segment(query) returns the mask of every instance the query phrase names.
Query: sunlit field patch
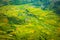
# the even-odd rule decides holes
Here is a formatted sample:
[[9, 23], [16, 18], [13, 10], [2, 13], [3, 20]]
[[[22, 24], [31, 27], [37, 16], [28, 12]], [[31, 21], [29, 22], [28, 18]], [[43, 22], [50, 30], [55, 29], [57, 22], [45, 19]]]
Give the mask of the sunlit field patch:
[[60, 22], [57, 21], [60, 20], [59, 16], [57, 14], [56, 16], [56, 12], [55, 14], [52, 10], [46, 9], [48, 10], [42, 10], [39, 6], [38, 8], [34, 6], [25, 4], [26, 5], [8, 5], [0, 7], [0, 40], [60, 40], [58, 38], [59, 36], [57, 35], [60, 35], [59, 33], [60, 33], [59, 29], [60, 31], [59, 27], [60, 29]]

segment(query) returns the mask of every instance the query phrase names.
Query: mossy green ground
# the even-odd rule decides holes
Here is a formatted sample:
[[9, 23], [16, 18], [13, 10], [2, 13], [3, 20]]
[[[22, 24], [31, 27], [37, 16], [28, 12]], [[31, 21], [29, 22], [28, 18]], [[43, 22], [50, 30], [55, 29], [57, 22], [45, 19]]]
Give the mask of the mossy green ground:
[[0, 40], [60, 40], [59, 36], [60, 38], [60, 17], [55, 13], [51, 10], [47, 9], [48, 10], [43, 10], [39, 7], [37, 7], [25, 4], [26, 5], [8, 5], [0, 7]]

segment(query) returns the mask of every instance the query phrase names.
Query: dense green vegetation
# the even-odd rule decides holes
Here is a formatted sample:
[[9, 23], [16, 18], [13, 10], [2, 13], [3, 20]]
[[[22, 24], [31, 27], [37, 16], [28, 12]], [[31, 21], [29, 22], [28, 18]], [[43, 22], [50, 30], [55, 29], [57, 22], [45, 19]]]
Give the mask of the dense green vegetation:
[[25, 1], [23, 0], [0, 0], [0, 40], [60, 40], [60, 11], [59, 13], [60, 9], [60, 3], [59, 5], [60, 1], [55, 0], [58, 2], [53, 1], [52, 3], [52, 0], [44, 0], [46, 1], [42, 0], [28, 0], [30, 1], [26, 0]]
[[59, 34], [60, 36], [59, 32], [60, 34], [60, 21], [59, 23], [60, 19], [58, 15], [56, 15], [53, 11], [46, 9], [48, 10], [42, 10], [41, 8], [37, 8], [37, 7], [26, 4], [24, 5], [10, 5], [4, 6], [0, 8], [0, 40], [60, 40], [59, 36], [60, 38]]

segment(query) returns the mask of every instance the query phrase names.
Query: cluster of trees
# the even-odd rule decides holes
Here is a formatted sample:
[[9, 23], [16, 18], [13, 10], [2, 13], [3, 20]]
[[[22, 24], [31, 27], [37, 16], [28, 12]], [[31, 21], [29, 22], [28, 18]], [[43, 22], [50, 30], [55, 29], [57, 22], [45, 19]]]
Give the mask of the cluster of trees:
[[55, 11], [56, 8], [56, 12], [59, 13], [58, 11], [60, 10], [59, 8], [60, 6], [59, 7], [60, 1], [58, 0], [0, 0], [0, 6], [9, 5], [20, 5], [27, 4], [31, 3], [32, 5], [41, 7], [42, 9], [46, 9], [47, 8], [52, 9], [52, 7]]

